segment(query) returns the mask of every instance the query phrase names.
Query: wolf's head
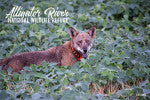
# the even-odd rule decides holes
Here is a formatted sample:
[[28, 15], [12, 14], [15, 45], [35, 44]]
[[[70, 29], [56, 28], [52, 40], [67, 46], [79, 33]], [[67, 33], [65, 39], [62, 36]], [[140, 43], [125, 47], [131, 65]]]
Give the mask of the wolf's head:
[[74, 28], [70, 27], [69, 29], [69, 33], [72, 41], [71, 40], [71, 44], [73, 48], [74, 49], [79, 52], [82, 57], [83, 58], [87, 58], [87, 54], [92, 46], [92, 41], [96, 33], [96, 29], [97, 28], [93, 27], [88, 30], [88, 32], [84, 33], [78, 33]]

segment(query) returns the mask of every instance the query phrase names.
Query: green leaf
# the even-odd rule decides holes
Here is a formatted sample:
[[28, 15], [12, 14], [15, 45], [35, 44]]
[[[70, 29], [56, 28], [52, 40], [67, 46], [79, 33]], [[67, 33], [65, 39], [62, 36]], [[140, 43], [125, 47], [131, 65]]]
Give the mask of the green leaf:
[[3, 29], [0, 33], [0, 35], [2, 35], [6, 34], [6, 31], [4, 30]]
[[29, 66], [31, 67], [33, 72], [36, 72], [36, 66], [32, 64]]
[[33, 30], [36, 32], [38, 32], [39, 28], [40, 27], [36, 24], [34, 25], [33, 26]]
[[60, 82], [63, 86], [67, 86], [69, 83], [68, 78], [67, 77], [63, 77], [60, 81]]
[[106, 27], [107, 23], [106, 19], [105, 21], [104, 19], [102, 23], [103, 27]]

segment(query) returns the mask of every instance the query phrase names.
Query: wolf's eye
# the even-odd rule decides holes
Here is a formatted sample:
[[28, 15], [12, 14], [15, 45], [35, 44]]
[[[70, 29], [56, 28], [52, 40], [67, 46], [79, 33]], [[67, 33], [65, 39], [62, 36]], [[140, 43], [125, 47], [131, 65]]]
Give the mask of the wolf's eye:
[[77, 42], [81, 44], [82, 42], [83, 41], [79, 41]]
[[85, 40], [86, 44], [87, 43], [91, 42], [89, 40]]
[[83, 41], [78, 41], [77, 43], [79, 46], [82, 42]]

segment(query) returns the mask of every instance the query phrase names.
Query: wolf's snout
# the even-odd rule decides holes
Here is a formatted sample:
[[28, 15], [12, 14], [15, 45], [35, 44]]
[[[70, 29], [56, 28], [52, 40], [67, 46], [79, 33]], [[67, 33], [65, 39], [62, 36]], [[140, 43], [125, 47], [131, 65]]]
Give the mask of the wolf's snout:
[[87, 48], [85, 48], [83, 49], [84, 53], [87, 53]]

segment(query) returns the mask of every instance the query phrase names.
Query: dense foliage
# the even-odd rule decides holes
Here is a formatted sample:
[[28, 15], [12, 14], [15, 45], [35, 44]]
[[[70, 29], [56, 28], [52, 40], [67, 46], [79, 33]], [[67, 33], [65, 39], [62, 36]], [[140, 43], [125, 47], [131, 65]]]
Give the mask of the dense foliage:
[[[150, 99], [150, 26], [150, 0], [77, 0], [46, 0], [48, 1], [38, 0], [0, 0], [0, 59], [4, 58], [17, 53], [24, 52], [43, 50], [62, 44], [70, 39], [68, 32], [68, 28], [71, 26], [77, 29], [79, 32], [88, 30], [92, 26], [96, 26], [97, 30], [96, 36], [93, 43], [93, 46], [87, 60], [83, 59], [72, 67], [70, 66], [58, 67], [56, 64], [43, 62], [42, 66], [31, 65], [31, 67], [26, 67], [21, 72], [21, 74], [16, 73], [12, 73], [10, 67], [8, 70], [8, 75], [1, 70], [0, 71], [0, 94], [1, 100], [6, 99], [32, 99], [67, 100], [98, 100], [102, 99], [106, 100], [113, 99], [143, 99], [147, 100]], [[34, 6], [38, 8], [42, 11], [49, 7], [58, 7], [62, 10], [68, 10], [70, 13], [70, 19], [69, 23], [31, 24], [9, 24], [5, 22], [5, 15], [12, 9], [13, 5], [21, 6], [27, 9]], [[12, 76], [13, 80], [9, 77]]]

